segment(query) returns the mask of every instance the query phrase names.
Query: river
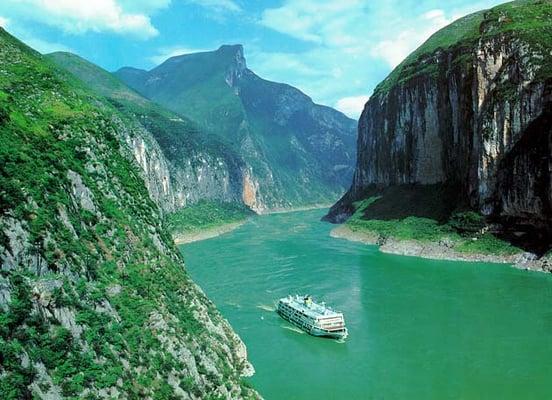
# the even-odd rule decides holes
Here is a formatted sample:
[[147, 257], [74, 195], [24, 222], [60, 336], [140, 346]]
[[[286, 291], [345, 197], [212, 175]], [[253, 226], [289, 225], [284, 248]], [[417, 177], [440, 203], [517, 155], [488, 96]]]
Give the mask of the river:
[[[383, 254], [377, 248], [330, 237], [331, 225], [320, 221], [325, 209], [298, 212], [255, 217], [237, 230], [216, 238], [181, 246], [189, 273], [215, 303], [247, 345], [250, 359], [257, 372], [249, 381], [267, 400], [357, 399], [552, 399], [552, 275], [518, 270], [504, 265], [437, 261]], [[344, 312], [350, 336], [344, 343], [309, 336], [283, 321], [274, 311], [276, 299], [295, 293], [308, 294]]]

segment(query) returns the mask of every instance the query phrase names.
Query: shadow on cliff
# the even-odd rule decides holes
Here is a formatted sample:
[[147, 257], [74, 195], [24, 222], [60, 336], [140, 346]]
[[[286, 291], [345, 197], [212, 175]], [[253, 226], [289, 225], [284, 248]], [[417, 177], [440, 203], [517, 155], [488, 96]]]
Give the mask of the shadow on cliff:
[[337, 204], [333, 206], [329, 213], [323, 220], [334, 223], [344, 222], [354, 211], [353, 202], [377, 196], [378, 199], [365, 209], [364, 218], [382, 220], [394, 220], [406, 218], [412, 216], [432, 219], [445, 224], [453, 213], [467, 204], [461, 200], [459, 186], [454, 184], [445, 184], [423, 185], [412, 184], [387, 187], [372, 185], [366, 188], [360, 193], [354, 193], [348, 192]]
[[364, 210], [364, 218], [368, 219], [387, 220], [403, 219], [412, 216], [423, 218], [429, 218], [437, 221], [440, 223], [446, 223], [454, 211], [461, 207], [458, 186], [451, 184], [436, 184], [432, 185], [406, 185], [394, 186], [381, 189], [374, 187], [368, 190], [367, 197], [380, 197]]
[[[542, 115], [535, 119], [524, 132], [520, 139], [504, 158], [499, 167], [496, 203], [492, 219], [500, 223], [503, 228], [500, 236], [515, 245], [540, 255], [544, 254], [552, 248], [552, 104], [550, 100]], [[548, 83], [548, 98], [551, 99], [552, 84]]]

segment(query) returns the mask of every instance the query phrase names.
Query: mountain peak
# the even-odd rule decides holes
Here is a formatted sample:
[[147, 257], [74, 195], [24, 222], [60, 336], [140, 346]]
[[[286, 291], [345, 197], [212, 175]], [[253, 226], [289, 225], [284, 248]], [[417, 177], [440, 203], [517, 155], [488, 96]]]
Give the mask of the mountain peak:
[[225, 44], [219, 47], [216, 51], [217, 52], [225, 54], [234, 54], [239, 57], [243, 57], [244, 53], [243, 46], [244, 45], [238, 44], [231, 45]]
[[221, 57], [228, 61], [228, 65], [226, 73], [225, 78], [226, 83], [231, 87], [235, 87], [236, 82], [243, 74], [243, 73], [247, 68], [246, 60], [244, 56], [243, 46], [240, 43], [235, 45], [223, 45], [215, 52], [221, 55]]

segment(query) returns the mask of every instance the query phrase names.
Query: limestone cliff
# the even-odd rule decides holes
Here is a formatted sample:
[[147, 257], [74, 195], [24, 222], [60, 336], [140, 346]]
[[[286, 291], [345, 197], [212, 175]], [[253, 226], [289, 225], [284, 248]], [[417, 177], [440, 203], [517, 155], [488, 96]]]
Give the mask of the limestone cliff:
[[352, 213], [352, 203], [384, 188], [402, 185], [445, 185], [453, 190], [455, 206], [476, 209], [497, 225], [496, 232], [540, 252], [552, 246], [552, 139], [550, 126], [552, 75], [552, 4], [548, 1], [518, 1], [465, 17], [438, 32], [403, 62], [376, 90], [366, 105], [359, 122], [358, 161], [350, 191], [331, 209], [329, 218], [335, 221], [342, 220]]
[[117, 133], [121, 141], [127, 145], [140, 171], [152, 199], [166, 212], [172, 212], [201, 200], [216, 200], [226, 202], [242, 202], [242, 180], [246, 173], [243, 163], [237, 154], [224, 143], [209, 135], [187, 119], [162, 108], [133, 91], [108, 72], [74, 54], [63, 52], [58, 52], [47, 55], [48, 59], [64, 70], [71, 73], [90, 89], [107, 99], [104, 109], [114, 105], [119, 112], [112, 121], [118, 126]]

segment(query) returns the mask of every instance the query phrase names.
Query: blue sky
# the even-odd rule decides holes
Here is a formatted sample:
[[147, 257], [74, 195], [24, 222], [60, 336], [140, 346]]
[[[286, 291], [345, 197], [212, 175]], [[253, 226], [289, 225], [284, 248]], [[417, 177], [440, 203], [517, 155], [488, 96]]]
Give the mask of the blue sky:
[[243, 44], [249, 67], [263, 78], [288, 83], [299, 88], [319, 103], [335, 107], [356, 118], [375, 86], [407, 55], [437, 30], [463, 15], [501, 3], [493, 0], [450, 0], [446, 2], [432, 0], [164, 0], [0, 0], [0, 26], [43, 53], [59, 50], [71, 51], [111, 71], [126, 65], [150, 69], [172, 55], [215, 49], [222, 44]]

